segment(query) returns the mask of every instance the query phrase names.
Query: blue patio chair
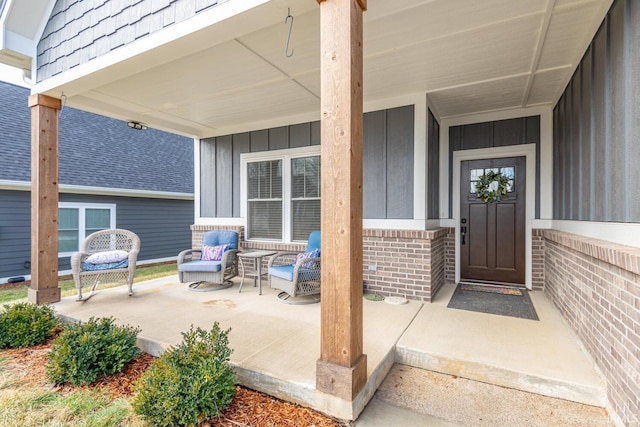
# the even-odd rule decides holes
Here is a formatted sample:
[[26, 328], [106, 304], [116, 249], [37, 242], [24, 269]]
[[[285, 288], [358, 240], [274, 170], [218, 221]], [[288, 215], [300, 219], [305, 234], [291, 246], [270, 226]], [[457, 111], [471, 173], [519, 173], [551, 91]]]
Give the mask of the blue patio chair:
[[[320, 231], [312, 231], [309, 236], [305, 253], [289, 252], [281, 252], [271, 257], [268, 266], [269, 287], [283, 291], [278, 294], [278, 298], [283, 302], [294, 304], [306, 304], [320, 301], [320, 288], [321, 266], [320, 258], [321, 238]], [[312, 298], [295, 300], [295, 297], [308, 296]]]
[[216, 230], [203, 233], [203, 246], [199, 249], [190, 249], [180, 252], [177, 262], [180, 282], [185, 283], [190, 282], [189, 289], [196, 291], [209, 291], [229, 288], [232, 284], [231, 279], [238, 275], [237, 253], [238, 249], [238, 233], [231, 230]]

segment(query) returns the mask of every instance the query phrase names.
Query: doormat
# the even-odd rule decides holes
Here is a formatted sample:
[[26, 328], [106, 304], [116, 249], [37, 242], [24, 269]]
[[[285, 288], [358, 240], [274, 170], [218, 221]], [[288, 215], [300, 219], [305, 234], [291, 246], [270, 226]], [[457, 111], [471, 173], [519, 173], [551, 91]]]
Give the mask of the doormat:
[[516, 288], [506, 288], [512, 291], [505, 291], [498, 289], [503, 287], [491, 285], [471, 284], [462, 282], [458, 284], [451, 298], [447, 307], [451, 308], [526, 319], [535, 320], [539, 320], [532, 302], [527, 291], [522, 291]]
[[512, 287], [494, 285], [473, 283], [467, 282], [460, 282], [459, 285], [462, 290], [469, 291], [496, 293], [500, 294], [521, 296], [522, 294], [521, 289]]

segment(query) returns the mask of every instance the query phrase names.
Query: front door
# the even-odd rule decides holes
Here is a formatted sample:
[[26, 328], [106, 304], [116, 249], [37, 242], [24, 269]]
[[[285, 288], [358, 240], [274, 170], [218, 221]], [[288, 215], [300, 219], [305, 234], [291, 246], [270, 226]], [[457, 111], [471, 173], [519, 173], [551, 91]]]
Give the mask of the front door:
[[[461, 279], [525, 285], [525, 188], [526, 166], [525, 157], [514, 157], [483, 160], [464, 161], [461, 163], [460, 216]], [[499, 172], [509, 179], [506, 196], [495, 202], [484, 202], [477, 197], [476, 185], [481, 177], [490, 171]], [[497, 184], [495, 181], [491, 188], [496, 188]]]

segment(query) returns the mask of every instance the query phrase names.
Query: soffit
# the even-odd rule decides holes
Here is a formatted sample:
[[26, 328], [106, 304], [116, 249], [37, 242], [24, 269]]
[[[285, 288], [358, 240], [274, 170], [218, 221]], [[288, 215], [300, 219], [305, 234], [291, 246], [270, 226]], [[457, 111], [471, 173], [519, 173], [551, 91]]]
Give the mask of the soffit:
[[[427, 93], [440, 118], [478, 112], [556, 103], [612, 1], [533, 0], [524, 2], [509, 0], [396, 0], [369, 0], [364, 25], [364, 103], [410, 94]], [[156, 49], [93, 73], [48, 86], [46, 92], [56, 97], [64, 90], [70, 105], [126, 120], [134, 119], [155, 127], [188, 135], [203, 137], [284, 124], [301, 117], [319, 118], [320, 92], [320, 30], [319, 7], [309, 0], [274, 0], [246, 13], [164, 45]], [[294, 55], [288, 59], [284, 54], [288, 28], [284, 21], [289, 7], [295, 19], [291, 39]]]

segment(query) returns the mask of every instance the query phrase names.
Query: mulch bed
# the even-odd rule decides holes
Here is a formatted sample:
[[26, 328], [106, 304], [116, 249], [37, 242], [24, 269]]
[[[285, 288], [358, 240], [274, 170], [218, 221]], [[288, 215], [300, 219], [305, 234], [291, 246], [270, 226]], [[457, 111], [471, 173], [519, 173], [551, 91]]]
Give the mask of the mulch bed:
[[[334, 419], [307, 408], [277, 399], [271, 396], [239, 386], [236, 386], [236, 396], [230, 406], [221, 417], [202, 423], [201, 427], [220, 426], [224, 427], [253, 426], [258, 427], [289, 426], [341, 427], [345, 425]], [[47, 382], [45, 366], [51, 346], [50, 342], [42, 345], [18, 349], [0, 350], [0, 355], [8, 358], [7, 366], [20, 380], [23, 384], [44, 389], [52, 389], [65, 394], [80, 389], [103, 390], [107, 392], [113, 397], [129, 397], [133, 395], [132, 384], [153, 362], [156, 358], [145, 353], [128, 363], [121, 373], [99, 379], [94, 385], [77, 387], [71, 385], [55, 386]]]

